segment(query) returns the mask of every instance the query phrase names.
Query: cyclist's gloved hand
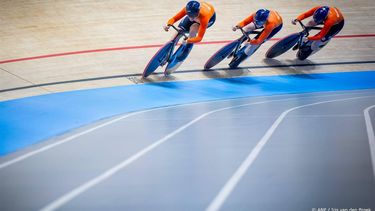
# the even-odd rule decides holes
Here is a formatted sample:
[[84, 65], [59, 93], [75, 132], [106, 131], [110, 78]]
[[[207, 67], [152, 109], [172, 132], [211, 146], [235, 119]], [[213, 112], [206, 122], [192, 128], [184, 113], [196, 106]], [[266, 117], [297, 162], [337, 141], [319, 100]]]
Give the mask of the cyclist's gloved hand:
[[172, 17], [171, 20], [170, 18], [165, 26], [163, 26], [163, 27], [165, 31], [169, 31], [170, 26], [174, 24], [175, 22], [175, 21]]
[[295, 19], [290, 22], [294, 25], [296, 25], [298, 21], [299, 20]]
[[164, 25], [163, 27], [165, 31], [169, 31], [170, 25]]
[[188, 37], [183, 37], [182, 41], [182, 45], [186, 44], [188, 39]]
[[236, 26], [234, 26], [233, 25], [232, 30], [235, 31], [240, 28], [237, 24]]
[[185, 39], [182, 40], [182, 45], [186, 44], [187, 40]]

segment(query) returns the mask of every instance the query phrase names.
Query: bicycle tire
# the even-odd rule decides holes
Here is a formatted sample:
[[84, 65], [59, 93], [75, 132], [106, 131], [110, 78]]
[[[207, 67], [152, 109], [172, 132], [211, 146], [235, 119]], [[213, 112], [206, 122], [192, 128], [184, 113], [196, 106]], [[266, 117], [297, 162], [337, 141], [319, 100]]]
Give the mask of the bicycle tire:
[[223, 47], [211, 56], [207, 62], [206, 63], [204, 67], [205, 70], [209, 70], [210, 69], [219, 63], [223, 60], [235, 49], [237, 45], [240, 41], [238, 40], [234, 40], [236, 41], [233, 41]]
[[306, 59], [311, 55], [313, 51], [312, 51], [310, 46], [305, 46], [304, 48], [300, 49], [297, 53], [297, 55], [296, 55], [298, 59], [302, 61]]
[[157, 54], [154, 55], [146, 66], [143, 72], [142, 77], [145, 78], [147, 77], [151, 74], [159, 67], [161, 63], [165, 58], [166, 57], [168, 52], [173, 46], [174, 45], [173, 42], [168, 42], [155, 53]]
[[294, 33], [285, 37], [277, 42], [272, 46], [269, 49], [266, 53], [266, 58], [273, 58], [281, 55], [292, 48], [292, 47], [296, 45], [299, 39], [300, 35], [300, 33]]

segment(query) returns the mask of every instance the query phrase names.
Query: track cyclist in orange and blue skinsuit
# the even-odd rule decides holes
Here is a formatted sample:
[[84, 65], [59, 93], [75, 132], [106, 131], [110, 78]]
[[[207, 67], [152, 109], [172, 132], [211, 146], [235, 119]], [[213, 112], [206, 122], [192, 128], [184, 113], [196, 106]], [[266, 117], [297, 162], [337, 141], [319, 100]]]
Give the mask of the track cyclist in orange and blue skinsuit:
[[207, 28], [213, 25], [216, 19], [216, 14], [213, 6], [207, 2], [199, 1], [189, 1], [186, 6], [173, 17], [169, 20], [167, 24], [164, 28], [167, 32], [169, 29], [169, 27], [181, 19], [184, 18], [179, 24], [179, 28], [189, 33], [189, 37], [182, 45], [184, 49], [180, 54], [176, 55], [177, 56], [175, 64], [172, 64], [171, 71], [173, 71], [179, 67], [189, 54], [194, 44], [200, 42], [203, 38]]
[[338, 34], [342, 29], [344, 25], [344, 18], [340, 10], [334, 7], [322, 6], [317, 6], [300, 15], [295, 19], [291, 23], [295, 25], [297, 21], [301, 21], [309, 17], [313, 16], [313, 19], [309, 21], [305, 26], [310, 27], [318, 25], [323, 24], [323, 29], [317, 34], [313, 36], [308, 37], [306, 42], [311, 41], [311, 48], [314, 54], [318, 50], [323, 47], [329, 42], [331, 38]]
[[244, 31], [250, 32], [256, 29], [263, 29], [260, 34], [253, 39], [246, 43], [247, 46], [242, 54], [238, 59], [238, 63], [242, 62], [246, 58], [254, 53], [260, 46], [262, 44], [271, 38], [277, 33], [281, 30], [283, 23], [281, 16], [275, 11], [266, 9], [259, 9], [258, 11], [242, 21], [233, 27], [233, 32], [240, 28], [244, 28]]

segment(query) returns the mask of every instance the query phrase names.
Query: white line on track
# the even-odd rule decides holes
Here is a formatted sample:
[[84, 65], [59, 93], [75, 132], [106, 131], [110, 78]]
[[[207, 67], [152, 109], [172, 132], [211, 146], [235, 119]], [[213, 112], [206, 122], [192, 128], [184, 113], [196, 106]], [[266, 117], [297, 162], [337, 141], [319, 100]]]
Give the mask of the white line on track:
[[195, 123], [207, 116], [221, 111], [253, 105], [263, 104], [272, 102], [285, 101], [293, 98], [289, 98], [287, 99], [273, 100], [244, 104], [222, 108], [207, 112], [201, 115], [170, 133], [165, 136], [142, 150], [113, 167], [96, 177], [76, 188], [47, 205], [40, 211], [50, 211], [55, 210], [59, 208], [81, 194], [85, 192], [89, 189], [102, 182], [118, 172], [127, 166], [131, 164], [149, 152], [159, 146]]
[[250, 153], [247, 157], [241, 164], [232, 176], [223, 187], [214, 199], [207, 208], [206, 211], [216, 211], [220, 209], [226, 200], [232, 192], [238, 183], [242, 178], [251, 165], [252, 165], [261, 151], [270, 139], [270, 138], [277, 128], [288, 114], [291, 112], [301, 108], [322, 104], [336, 102], [352, 100], [364, 98], [375, 97], [373, 96], [365, 96], [361, 97], [357, 97], [341, 99], [325, 101], [318, 102], [304, 105], [300, 106], [294, 107], [285, 111], [281, 114], [267, 131]]
[[365, 119], [367, 132], [370, 149], [371, 159], [373, 171], [374, 179], [375, 177], [375, 138], [373, 126], [371, 121], [370, 112], [371, 109], [375, 108], [375, 105], [374, 105], [365, 109], [364, 112]]
[[[187, 128], [204, 118], [211, 114], [226, 110], [248, 106], [280, 101], [284, 101], [289, 99], [280, 99], [278, 100], [273, 100], [244, 104], [217, 109], [203, 114], [194, 119], [188, 123], [180, 127], [142, 150], [113, 167], [96, 177], [74, 189], [42, 208], [41, 211], [49, 211], [56, 210], [83, 193], [114, 175], [115, 174], [126, 167], [139, 159], [146, 154], [167, 141]], [[363, 96], [361, 97], [350, 98], [335, 100], [327, 101], [296, 107], [285, 112], [282, 114], [282, 118], [279, 117], [271, 128], [270, 130], [275, 130], [287, 113], [298, 108], [306, 107], [309, 105], [315, 105], [324, 103], [365, 98], [372, 97], [374, 96]], [[265, 140], [271, 136], [273, 132], [267, 132]]]
[[137, 114], [140, 114], [151, 110], [148, 110], [146, 111], [137, 112], [125, 115], [112, 120], [86, 130], [68, 137], [61, 140], [48, 145], [38, 149], [25, 154], [20, 156], [16, 158], [0, 164], [0, 170], [9, 166], [16, 163], [26, 159], [30, 157], [48, 150], [53, 148], [70, 141], [84, 135], [106, 126], [112, 124], [121, 120]]
[[[135, 115], [153, 111], [158, 110], [176, 107], [201, 104], [216, 102], [222, 102], [231, 101], [235, 99], [228, 99], [226, 100], [216, 100], [204, 102], [191, 103], [187, 104], [169, 106], [151, 109], [145, 110], [124, 115], [104, 123], [91, 128], [63, 139], [58, 141], [27, 153], [5, 162], [0, 164], [0, 170], [33, 156], [51, 149], [73, 140], [84, 135], [114, 123], [127, 118]], [[289, 96], [287, 97], [294, 96], [298, 96], [304, 93], [297, 93], [299, 94], [294, 94], [278, 95], [278, 97]], [[328, 97], [346, 95], [347, 93], [339, 94], [325, 95], [320, 97]], [[363, 91], [372, 91], [372, 89], [367, 90], [362, 90], [358, 92], [353, 90], [351, 94], [363, 94]], [[268, 97], [266, 96], [261, 96], [259, 97], [253, 97], [250, 99], [255, 100], [253, 99]], [[235, 100], [239, 100], [242, 98], [237, 98]], [[328, 93], [330, 92], [325, 92]], [[286, 100], [288, 99], [283, 99]]]
[[[193, 105], [209, 103], [216, 102], [214, 101], [208, 101], [206, 102], [201, 102], [193, 103], [178, 105], [169, 106], [157, 108], [145, 110], [127, 114], [106, 122], [93, 127], [86, 130], [73, 135], [40, 148], [32, 151], [20, 156], [0, 164], [0, 170], [7, 167], [24, 160], [28, 158], [56, 147], [63, 144], [71, 141], [82, 136], [112, 124], [132, 116], [148, 112], [165, 109], [177, 107], [182, 107], [188, 105]], [[230, 99], [226, 100], [219, 100], [219, 102], [224, 102], [233, 100], [234, 99]], [[259, 97], [260, 98], [264, 98], [266, 96], [261, 96], [263, 97]], [[259, 98], [255, 97], [251, 99], [254, 99]], [[284, 100], [288, 100], [286, 99], [281, 99]]]

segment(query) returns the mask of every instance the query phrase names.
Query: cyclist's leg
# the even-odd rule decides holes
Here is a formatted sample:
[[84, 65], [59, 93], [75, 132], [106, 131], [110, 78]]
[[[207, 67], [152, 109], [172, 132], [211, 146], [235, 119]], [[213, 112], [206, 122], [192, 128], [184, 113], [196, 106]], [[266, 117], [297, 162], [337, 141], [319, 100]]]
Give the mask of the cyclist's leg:
[[[258, 45], [252, 45], [248, 42], [245, 43], [244, 53], [248, 56], [249, 56], [255, 52], [255, 51], [258, 47]], [[253, 31], [257, 28], [253, 22], [249, 24], [242, 29], [247, 33], [249, 33]], [[253, 39], [256, 39], [260, 36], [258, 35]], [[261, 34], [263, 32], [262, 30]]]
[[[194, 37], [195, 37], [197, 33], [199, 28], [199, 24], [190, 20], [188, 17], [186, 17], [180, 22], [179, 27], [181, 29], [188, 33], [189, 33], [189, 38]], [[176, 59], [178, 63], [182, 63], [182, 61], [186, 59], [186, 58], [189, 54], [193, 46], [193, 44], [184, 43], [179, 47], [175, 53], [174, 58], [176, 58]], [[177, 66], [181, 65], [179, 64], [175, 65]]]
[[211, 17], [209, 21], [207, 29], [208, 28], [210, 28], [216, 21], [216, 13], [214, 13], [212, 17]]
[[309, 21], [306, 25], [306, 27], [313, 27], [318, 25], [313, 19]]
[[253, 22], [249, 24], [243, 28], [244, 31], [248, 33], [249, 33], [255, 30], [256, 29], [257, 29], [254, 23]]
[[[199, 28], [200, 24], [196, 22], [192, 22], [192, 23], [186, 24], [186, 26], [184, 26], [184, 30], [185, 28], [186, 30], [187, 31], [189, 31], [189, 38], [195, 37], [197, 35]], [[208, 28], [209, 28], [215, 23], [216, 19], [216, 13], [214, 13], [212, 17], [210, 19], [208, 23], [207, 29]], [[188, 30], [187, 26], [189, 26], [189, 30]], [[190, 20], [189, 21], [191, 22]]]
[[251, 45], [250, 43], [246, 43], [246, 47], [244, 51], [244, 53], [248, 56], [252, 55], [259, 47], [261, 45]]
[[190, 28], [194, 23], [195, 22], [191, 21], [188, 17], [186, 17], [179, 23], [178, 27], [186, 32], [189, 32]]
[[280, 24], [279, 26], [274, 29], [273, 30], [270, 34], [265, 41], [267, 41], [273, 37], [275, 35], [282, 29], [283, 25], [284, 24]]
[[[284, 24], [280, 24], [278, 27], [274, 28], [270, 34], [267, 38], [267, 39], [263, 41], [264, 42], [259, 45], [248, 45], [246, 49], [245, 50], [246, 55], [250, 56], [251, 55], [265, 42], [272, 38], [272, 37], [280, 31], [283, 25]], [[255, 37], [256, 40], [260, 35], [260, 34]], [[263, 32], [264, 31], [260, 32], [263, 33]]]
[[[318, 25], [312, 18], [305, 26], [308, 27], [314, 27]], [[303, 38], [302, 36], [302, 43], [305, 45], [310, 45], [311, 43], [307, 38], [305, 35]]]
[[336, 35], [341, 31], [344, 25], [344, 20], [341, 21], [341, 22], [337, 24], [332, 27], [324, 38], [320, 40], [312, 42], [311, 47], [311, 48], [313, 51], [314, 54], [316, 52], [328, 44], [329, 41]]
[[[190, 21], [190, 19], [188, 18], [184, 18], [186, 19], [181, 22], [185, 22], [181, 24], [178, 26], [184, 30], [189, 32], [189, 38], [196, 37], [199, 29], [200, 25], [199, 23]], [[194, 44], [189, 43], [185, 43], [184, 46], [185, 46], [183, 51], [182, 51], [180, 55], [178, 55], [178, 60], [181, 61], [185, 60], [191, 51], [194, 45]], [[216, 19], [216, 13], [214, 13], [212, 17], [210, 18], [207, 29], [208, 28], [210, 27], [215, 23]]]
[[[178, 55], [177, 56], [178, 61], [182, 61], [185, 60], [191, 51], [194, 45], [195, 44], [189, 43], [185, 43], [181, 45], [180, 48], [183, 48], [180, 54]], [[189, 36], [187, 37], [191, 38], [196, 36], [199, 29], [199, 24], [197, 23], [193, 23], [190, 27], [189, 32]]]
[[343, 20], [337, 24], [333, 26], [332, 27], [327, 34], [323, 39], [325, 40], [329, 40], [340, 32], [344, 26], [344, 20]]
[[197, 35], [199, 28], [200, 24], [198, 23], [195, 23], [191, 24], [189, 31], [189, 38], [197, 37], [195, 36]]
[[311, 42], [311, 50], [313, 51], [312, 54], [314, 54], [315, 53], [326, 45], [327, 45], [330, 40], [331, 39], [324, 40], [323, 42], [323, 38], [322, 40], [318, 40], [314, 41]]

